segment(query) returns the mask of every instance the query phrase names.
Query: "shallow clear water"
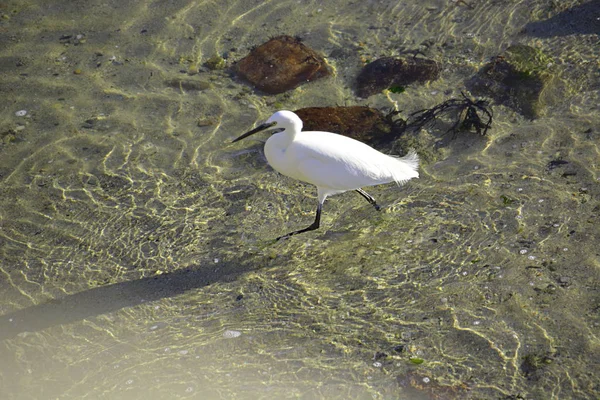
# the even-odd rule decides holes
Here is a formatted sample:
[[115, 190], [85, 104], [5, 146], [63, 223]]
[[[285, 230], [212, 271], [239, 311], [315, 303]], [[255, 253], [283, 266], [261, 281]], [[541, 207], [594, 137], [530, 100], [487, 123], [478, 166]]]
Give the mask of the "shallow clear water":
[[[361, 398], [400, 399], [599, 398], [598, 283], [600, 119], [597, 30], [581, 7], [599, 10], [592, 1], [427, 1], [311, 2], [307, 1], [35, 2], [25, 0], [0, 2], [0, 214], [0, 386], [6, 399], [85, 398], [127, 399], [198, 398]], [[249, 140], [232, 146], [229, 141], [280, 108], [360, 104], [411, 112], [459, 95], [464, 81], [490, 58], [516, 42], [538, 47], [553, 58], [554, 83], [544, 95], [545, 114], [533, 122], [502, 106], [494, 106], [495, 123], [485, 138], [467, 132], [454, 140], [437, 132], [421, 132], [410, 139], [422, 156], [421, 177], [400, 188], [390, 185], [369, 189], [385, 208], [379, 213], [353, 192], [335, 196], [326, 201], [321, 230], [276, 243], [271, 239], [312, 222], [316, 205], [315, 189], [278, 175], [266, 165], [259, 142]], [[251, 47], [279, 34], [297, 35], [327, 58], [336, 75], [274, 97], [258, 94], [226, 72], [201, 67], [213, 54], [225, 55], [229, 64], [245, 56]], [[358, 99], [352, 91], [353, 80], [365, 60], [417, 49], [444, 65], [441, 79], [424, 86], [409, 86], [405, 92]], [[195, 81], [192, 88], [180, 89], [180, 79]], [[552, 168], [548, 163], [559, 158], [569, 163]]]

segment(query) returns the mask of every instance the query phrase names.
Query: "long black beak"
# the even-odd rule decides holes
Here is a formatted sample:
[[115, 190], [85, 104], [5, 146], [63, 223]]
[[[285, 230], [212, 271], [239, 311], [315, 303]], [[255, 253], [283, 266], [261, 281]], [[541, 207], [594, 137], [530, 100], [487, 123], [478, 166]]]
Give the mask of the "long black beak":
[[275, 123], [277, 122], [272, 122], [268, 123], [264, 123], [249, 131], [245, 133], [239, 137], [233, 140], [232, 143], [236, 142], [254, 134], [272, 127], [277, 124]]

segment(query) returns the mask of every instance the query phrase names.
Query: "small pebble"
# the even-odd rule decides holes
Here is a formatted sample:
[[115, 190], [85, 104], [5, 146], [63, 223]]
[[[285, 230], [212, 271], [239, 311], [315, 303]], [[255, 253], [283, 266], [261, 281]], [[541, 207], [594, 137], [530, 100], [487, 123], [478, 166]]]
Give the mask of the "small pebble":
[[16, 112], [15, 111], [15, 115], [18, 117], [22, 117], [27, 115], [27, 110], [20, 110]]
[[394, 346], [393, 350], [399, 353], [403, 352], [405, 350], [405, 346], [403, 345], [398, 345]]
[[231, 330], [228, 330], [223, 333], [223, 337], [226, 338], [236, 338], [242, 335], [240, 331]]

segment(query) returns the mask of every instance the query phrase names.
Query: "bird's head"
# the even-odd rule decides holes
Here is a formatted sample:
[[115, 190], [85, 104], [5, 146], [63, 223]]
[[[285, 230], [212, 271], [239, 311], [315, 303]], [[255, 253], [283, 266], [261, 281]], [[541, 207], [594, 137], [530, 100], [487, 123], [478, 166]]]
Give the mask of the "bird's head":
[[282, 110], [275, 113], [265, 122], [253, 129], [245, 133], [232, 141], [232, 143], [238, 141], [261, 131], [270, 131], [273, 133], [281, 132], [287, 130], [294, 132], [299, 132], [302, 128], [302, 121], [293, 111]]

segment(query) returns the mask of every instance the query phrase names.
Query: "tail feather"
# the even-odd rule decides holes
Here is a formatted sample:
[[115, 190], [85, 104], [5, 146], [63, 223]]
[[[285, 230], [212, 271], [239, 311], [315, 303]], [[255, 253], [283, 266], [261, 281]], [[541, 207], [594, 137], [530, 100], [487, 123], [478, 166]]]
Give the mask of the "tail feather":
[[396, 157], [392, 158], [394, 162], [390, 167], [390, 170], [394, 180], [398, 185], [402, 184], [413, 178], [418, 178], [419, 157], [414, 149], [410, 149], [408, 153], [403, 157], [398, 158]]

